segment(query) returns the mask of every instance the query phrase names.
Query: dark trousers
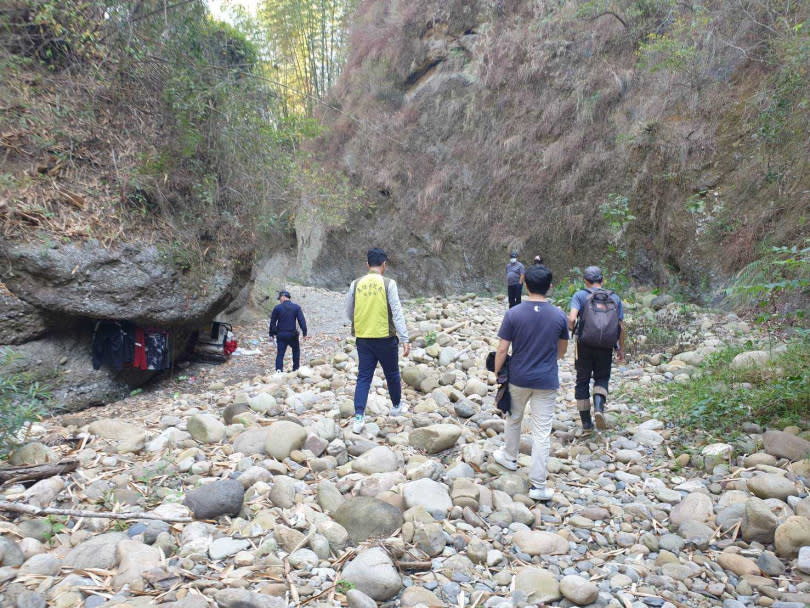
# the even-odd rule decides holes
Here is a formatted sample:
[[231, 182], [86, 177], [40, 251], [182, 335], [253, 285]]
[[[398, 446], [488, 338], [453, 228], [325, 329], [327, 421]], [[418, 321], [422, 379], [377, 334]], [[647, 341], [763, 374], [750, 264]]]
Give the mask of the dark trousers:
[[521, 303], [522, 299], [522, 284], [515, 285], [508, 285], [508, 293], [509, 309]]
[[399, 405], [401, 400], [401, 381], [398, 363], [398, 338], [357, 338], [356, 342], [358, 354], [358, 375], [354, 398], [355, 415], [364, 414], [373, 377], [378, 361], [381, 365], [386, 379], [391, 400], [394, 406]]
[[603, 388], [607, 394], [612, 362], [612, 349], [596, 349], [577, 344], [576, 351], [575, 368], [576, 372], [575, 399], [590, 399], [589, 385], [592, 376], [595, 385]]
[[300, 352], [299, 337], [297, 333], [285, 333], [276, 334], [277, 352], [275, 366], [277, 370], [283, 370], [283, 365], [287, 347], [291, 347], [292, 351], [293, 370], [298, 370], [300, 362]]

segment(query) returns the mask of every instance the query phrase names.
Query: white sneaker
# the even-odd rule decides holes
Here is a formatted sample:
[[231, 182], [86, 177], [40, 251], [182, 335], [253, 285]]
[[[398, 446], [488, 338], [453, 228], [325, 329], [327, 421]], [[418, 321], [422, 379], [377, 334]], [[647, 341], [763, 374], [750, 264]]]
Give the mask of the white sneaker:
[[511, 471], [516, 471], [518, 467], [516, 461], [512, 460], [508, 457], [503, 449], [497, 449], [493, 454], [493, 460], [500, 465], [507, 469]]
[[356, 415], [352, 427], [352, 431], [356, 434], [361, 433], [364, 427], [364, 415]]
[[534, 487], [529, 491], [529, 498], [536, 501], [547, 501], [551, 499], [554, 494], [554, 490], [549, 488], [544, 488], [542, 489]]
[[282, 370], [275, 370], [275, 373], [276, 375], [280, 375], [284, 373]]
[[395, 417], [402, 415], [403, 410], [401, 402], [400, 404], [396, 406], [392, 406], [390, 410], [390, 416]]

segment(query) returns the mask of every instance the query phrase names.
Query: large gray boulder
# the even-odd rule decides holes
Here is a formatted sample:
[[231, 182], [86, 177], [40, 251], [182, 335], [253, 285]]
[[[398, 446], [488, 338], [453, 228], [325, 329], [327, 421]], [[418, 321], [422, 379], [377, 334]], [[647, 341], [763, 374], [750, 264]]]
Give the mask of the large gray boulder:
[[423, 450], [431, 454], [437, 453], [454, 446], [461, 435], [462, 430], [459, 426], [452, 424], [435, 424], [410, 431], [409, 442], [412, 447]]
[[183, 273], [157, 244], [129, 244], [107, 248], [92, 240], [45, 247], [34, 240], [23, 242], [0, 241], [0, 256], [12, 262], [0, 268], [0, 278], [12, 293], [34, 307], [54, 314], [101, 319], [125, 319], [142, 324], [191, 326], [211, 319], [231, 302], [250, 277], [250, 265], [234, 259], [223, 259], [209, 265], [204, 273]]
[[342, 571], [342, 578], [370, 597], [378, 601], [385, 601], [394, 597], [402, 587], [402, 579], [387, 552], [378, 547], [373, 547], [358, 554]]
[[333, 514], [333, 518], [346, 529], [352, 542], [356, 544], [373, 537], [389, 536], [403, 524], [403, 518], [401, 512], [394, 506], [376, 498], [364, 496], [348, 497], [337, 509]]

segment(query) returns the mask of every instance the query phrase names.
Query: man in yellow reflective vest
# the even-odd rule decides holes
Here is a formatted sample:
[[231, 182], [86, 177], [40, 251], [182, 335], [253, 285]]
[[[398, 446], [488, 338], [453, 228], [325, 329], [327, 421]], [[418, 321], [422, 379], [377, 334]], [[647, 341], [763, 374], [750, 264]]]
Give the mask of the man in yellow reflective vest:
[[398, 416], [402, 413], [401, 394], [401, 381], [398, 363], [398, 346], [402, 341], [404, 357], [410, 354], [409, 338], [404, 316], [399, 298], [397, 285], [394, 280], [383, 277], [387, 267], [387, 257], [383, 249], [373, 248], [367, 251], [368, 274], [352, 282], [346, 300], [346, 315], [352, 324], [352, 333], [355, 337], [358, 355], [358, 375], [354, 398], [355, 418], [352, 429], [355, 434], [363, 431], [365, 420], [365, 410], [373, 376], [378, 362], [382, 366], [392, 403], [391, 416]]

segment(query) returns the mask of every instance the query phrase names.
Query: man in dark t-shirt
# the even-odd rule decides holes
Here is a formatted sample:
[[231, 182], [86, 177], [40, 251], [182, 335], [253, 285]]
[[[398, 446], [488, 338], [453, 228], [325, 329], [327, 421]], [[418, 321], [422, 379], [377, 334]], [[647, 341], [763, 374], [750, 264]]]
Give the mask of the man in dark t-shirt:
[[291, 301], [291, 297], [288, 291], [284, 290], [279, 292], [278, 299], [280, 303], [273, 308], [269, 329], [270, 338], [275, 337], [277, 345], [277, 352], [275, 365], [277, 374], [282, 372], [284, 359], [287, 347], [292, 348], [293, 372], [299, 368], [300, 356], [299, 334], [296, 324], [300, 327], [303, 337], [307, 337], [307, 326], [303, 312], [300, 306]]
[[529, 293], [529, 299], [508, 310], [498, 333], [500, 340], [495, 360], [495, 374], [499, 373], [504, 364], [511, 344], [512, 354], [509, 369], [512, 408], [505, 425], [505, 447], [494, 452], [493, 459], [508, 470], [516, 471], [520, 440], [521, 425], [527, 403], [531, 408], [532, 460], [530, 470], [531, 489], [528, 495], [535, 500], [549, 500], [554, 492], [546, 486], [548, 456], [550, 448], [550, 435], [559, 384], [557, 360], [565, 355], [569, 337], [567, 320], [563, 311], [549, 302], [546, 297], [552, 281], [552, 272], [543, 265], [534, 265], [525, 271], [525, 284]]
[[[613, 348], [600, 349], [587, 346], [577, 341], [575, 353], [575, 367], [576, 373], [575, 396], [584, 431], [592, 431], [595, 425], [600, 431], [606, 429], [605, 409], [611, 372]], [[603, 272], [598, 266], [588, 266], [583, 273], [585, 288], [578, 291], [572, 297], [568, 319], [570, 330], [575, 331], [581, 312], [585, 307], [588, 299], [594, 291], [603, 288]], [[615, 347], [618, 363], [624, 363], [625, 330], [623, 321], [624, 317], [622, 301], [614, 292], [609, 297], [616, 303], [619, 323], [619, 340]], [[589, 387], [592, 378], [594, 383], [593, 394], [593, 420], [591, 416], [591, 397]]]
[[521, 303], [523, 286], [525, 274], [525, 266], [517, 260], [518, 255], [516, 251], [510, 252], [510, 261], [506, 266], [507, 284], [509, 309]]

